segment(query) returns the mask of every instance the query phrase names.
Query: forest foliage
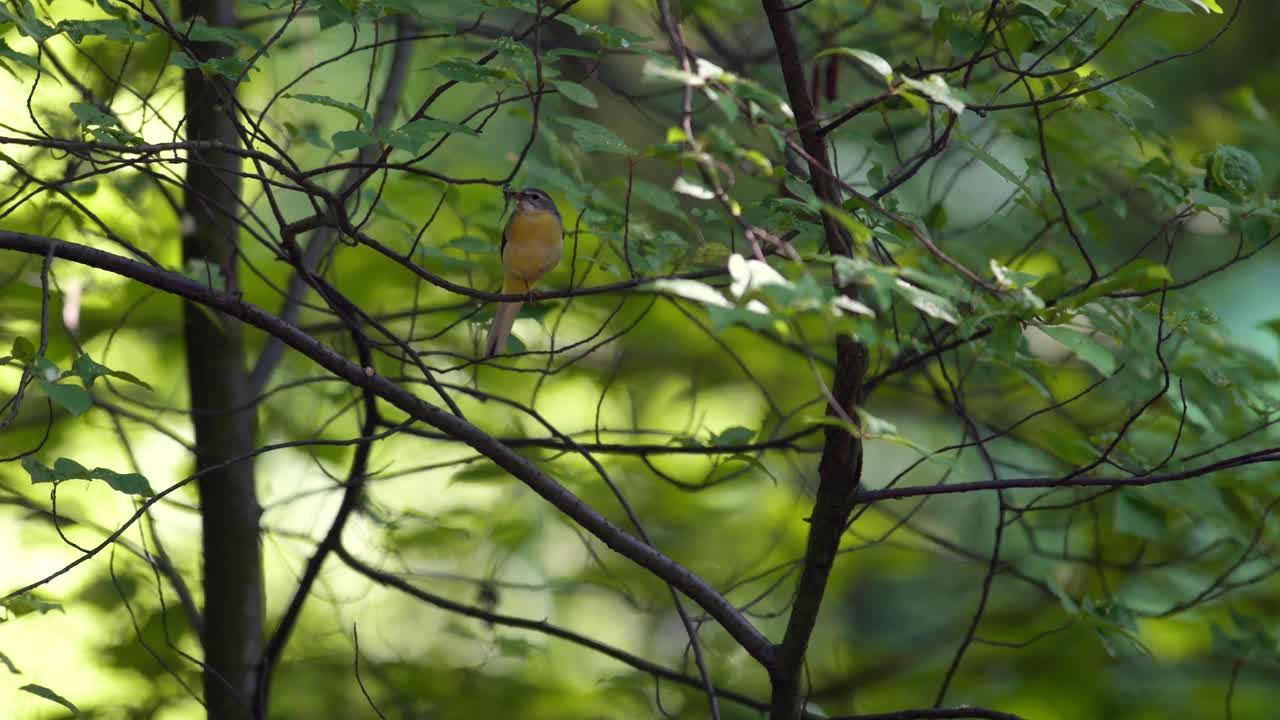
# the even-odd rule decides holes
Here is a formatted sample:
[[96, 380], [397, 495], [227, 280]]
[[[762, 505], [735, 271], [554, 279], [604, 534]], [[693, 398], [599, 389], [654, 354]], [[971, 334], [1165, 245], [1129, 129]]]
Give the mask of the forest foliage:
[[[0, 7], [0, 85], [10, 102], [0, 135], [0, 514], [4, 518], [0, 704], [22, 717], [183, 718], [204, 715], [207, 577], [200, 537], [213, 472], [252, 465], [266, 617], [241, 717], [860, 717], [1264, 717], [1275, 700], [1280, 439], [1275, 294], [1280, 83], [1264, 52], [1280, 10], [1247, 0], [657, 0], [204, 0], [203, 4], [15, 0]], [[500, 298], [504, 187], [547, 189], [565, 220], [565, 258], [528, 299], [505, 355], [480, 361], [479, 345]], [[244, 389], [216, 408], [192, 406], [221, 380], [188, 376], [192, 323], [203, 323], [207, 354], [227, 342]], [[199, 426], [248, 413], [254, 451], [209, 464]], [[200, 81], [230, 140], [199, 140], [183, 94]], [[225, 254], [192, 257], [190, 239], [206, 233]]]

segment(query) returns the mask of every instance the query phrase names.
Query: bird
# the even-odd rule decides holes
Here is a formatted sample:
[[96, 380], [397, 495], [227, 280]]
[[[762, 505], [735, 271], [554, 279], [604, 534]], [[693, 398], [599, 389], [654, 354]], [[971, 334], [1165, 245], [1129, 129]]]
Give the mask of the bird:
[[[555, 203], [545, 191], [537, 188], [525, 188], [517, 191], [504, 190], [504, 194], [515, 201], [515, 207], [502, 233], [501, 254], [503, 269], [502, 293], [530, 295], [534, 284], [559, 263], [562, 254], [563, 224]], [[505, 347], [513, 326], [524, 301], [500, 302], [485, 341], [484, 358], [488, 359], [500, 353]]]

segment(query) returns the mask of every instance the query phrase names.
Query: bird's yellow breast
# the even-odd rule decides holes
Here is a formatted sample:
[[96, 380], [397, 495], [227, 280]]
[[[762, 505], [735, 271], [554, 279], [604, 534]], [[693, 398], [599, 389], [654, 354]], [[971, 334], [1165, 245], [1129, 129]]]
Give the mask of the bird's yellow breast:
[[504, 233], [504, 243], [502, 258], [505, 274], [508, 278], [521, 281], [527, 286], [524, 290], [507, 290], [526, 292], [531, 285], [559, 262], [562, 251], [562, 227], [560, 219], [554, 213], [539, 211], [518, 211], [511, 216]]

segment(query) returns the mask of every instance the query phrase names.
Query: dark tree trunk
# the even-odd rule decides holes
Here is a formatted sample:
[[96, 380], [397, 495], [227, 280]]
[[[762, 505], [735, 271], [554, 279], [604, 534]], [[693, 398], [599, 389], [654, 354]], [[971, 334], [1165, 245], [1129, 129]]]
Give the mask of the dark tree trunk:
[[[800, 720], [805, 704], [804, 661], [839, 548], [839, 544], [857, 500], [862, 474], [862, 440], [847, 426], [827, 426], [803, 567], [782, 643], [776, 647], [777, 661], [771, 672], [772, 693], [769, 720]], [[762, 0], [803, 149], [808, 156], [810, 184], [818, 198], [835, 207], [841, 204], [840, 189], [829, 165], [827, 142], [820, 133], [815, 108], [807, 86], [804, 65], [783, 0]], [[867, 347], [846, 334], [836, 337], [837, 364], [826, 414], [832, 419], [856, 423], [868, 361]], [[825, 211], [822, 216], [827, 252], [849, 256], [853, 249], [847, 232]], [[856, 288], [842, 287], [841, 291], [850, 296]]]
[[[210, 471], [198, 480], [203, 531], [202, 536], [204, 605], [203, 642], [205, 653], [204, 689], [208, 719], [249, 719], [263, 634], [264, 606], [259, 530], [260, 509], [256, 495], [253, 460], [245, 459]], [[256, 445], [256, 411], [245, 407], [248, 390], [241, 325], [186, 303], [184, 310], [187, 365], [197, 451], [197, 468], [202, 471], [249, 455]], [[183, 223], [183, 255], [188, 267], [207, 268], [210, 279], [220, 273], [230, 291], [237, 288], [239, 184], [240, 158], [226, 153], [203, 149], [191, 152], [187, 170]], [[194, 68], [185, 72], [186, 140], [211, 141], [230, 146], [239, 145], [233, 114], [234, 85]], [[234, 13], [232, 0], [182, 0], [183, 18], [203, 17], [211, 26], [232, 25]], [[203, 59], [226, 53], [227, 47], [208, 43], [195, 45]]]

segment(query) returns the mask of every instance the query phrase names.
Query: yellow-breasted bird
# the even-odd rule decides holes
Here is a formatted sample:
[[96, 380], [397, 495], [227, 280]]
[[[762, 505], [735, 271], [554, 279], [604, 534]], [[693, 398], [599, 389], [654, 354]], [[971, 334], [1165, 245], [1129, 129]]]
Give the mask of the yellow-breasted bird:
[[[503, 270], [502, 294], [529, 294], [537, 281], [558, 264], [562, 254], [563, 224], [559, 213], [553, 201], [545, 191], [535, 188], [528, 188], [516, 191], [503, 191], [515, 201], [515, 207], [503, 232], [501, 250]], [[486, 338], [484, 356], [489, 359], [503, 350], [523, 302], [499, 302], [495, 318]]]

